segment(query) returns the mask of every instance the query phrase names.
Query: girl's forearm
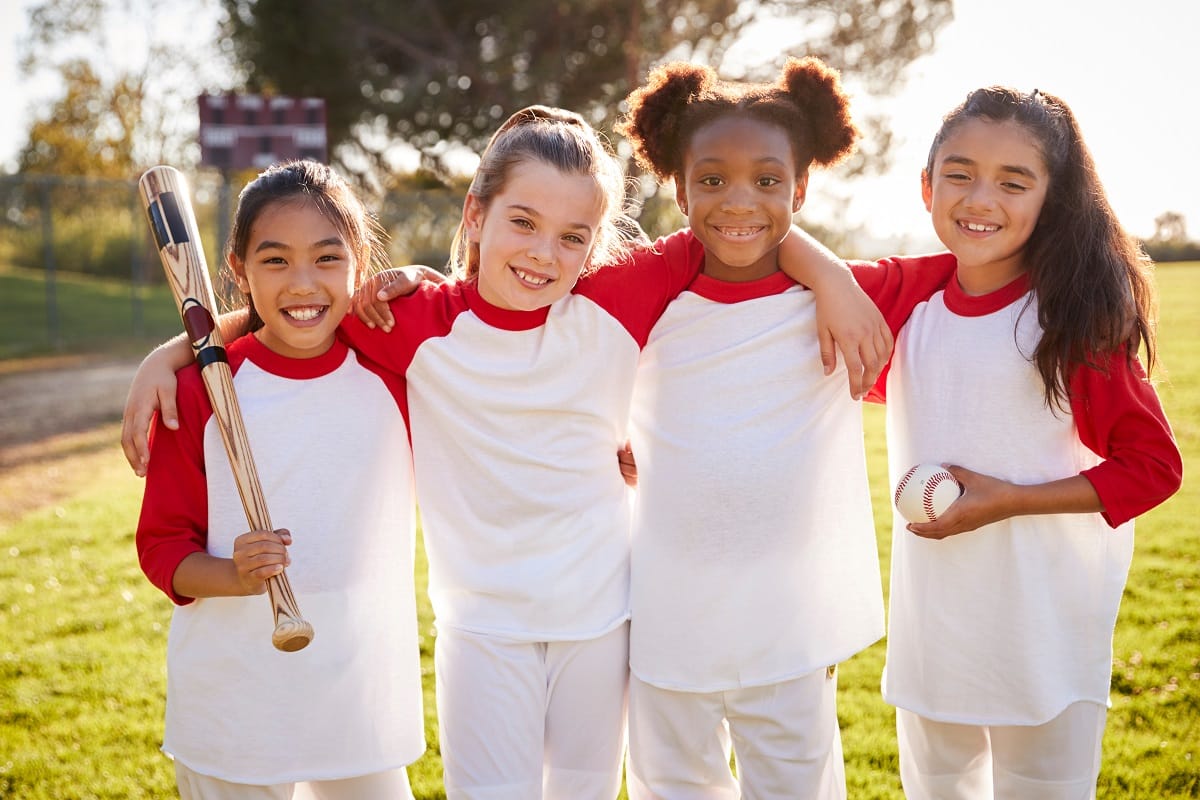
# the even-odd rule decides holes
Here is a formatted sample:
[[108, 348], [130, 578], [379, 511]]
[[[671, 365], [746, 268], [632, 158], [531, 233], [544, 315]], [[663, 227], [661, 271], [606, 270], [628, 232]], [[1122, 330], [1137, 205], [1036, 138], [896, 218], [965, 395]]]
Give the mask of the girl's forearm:
[[196, 598], [246, 596], [247, 592], [240, 581], [234, 563], [231, 559], [215, 557], [207, 553], [197, 552], [185, 557], [176, 569], [172, 581], [174, 592], [180, 596]]
[[1103, 512], [1104, 508], [1099, 496], [1090, 481], [1081, 474], [1071, 477], [1039, 484], [1025, 485], [1012, 484], [1008, 504], [1012, 511], [1010, 516], [1081, 513], [1094, 513]]
[[801, 284], [815, 289], [832, 280], [844, 284], [856, 284], [847, 265], [830, 250], [796, 225], [792, 225], [788, 235], [781, 244], [779, 250], [779, 265], [781, 270], [791, 278]]

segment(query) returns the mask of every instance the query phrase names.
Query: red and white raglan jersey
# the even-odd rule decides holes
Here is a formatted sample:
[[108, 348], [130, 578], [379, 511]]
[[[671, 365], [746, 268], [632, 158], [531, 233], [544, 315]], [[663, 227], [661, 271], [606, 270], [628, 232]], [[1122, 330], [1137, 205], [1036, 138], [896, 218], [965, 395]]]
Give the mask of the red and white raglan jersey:
[[[631, 668], [640, 680], [669, 690], [712, 692], [781, 682], [838, 662], [882, 637], [884, 629], [882, 588], [864, 451], [861, 405], [850, 398], [844, 362], [830, 377], [822, 373], [813, 294], [780, 272], [756, 281], [732, 284], [701, 275], [669, 307], [651, 333], [638, 372], [631, 419], [631, 437], [639, 475], [632, 548]], [[949, 255], [852, 265], [857, 278], [896, 330], [916, 303], [944, 285], [955, 266]]]
[[1046, 722], [1077, 700], [1107, 704], [1110, 683], [1113, 631], [1133, 549], [1133, 518], [1168, 498], [1180, 485], [1183, 464], [1161, 405], [1140, 364], [1115, 354], [1101, 370], [1081, 367], [1072, 378], [1070, 410], [1049, 410], [1032, 354], [1041, 335], [1036, 304], [1025, 277], [986, 296], [967, 296], [955, 281], [916, 310], [900, 333], [886, 389], [891, 484], [914, 463], [950, 463], [1019, 484], [1037, 484], [1082, 474], [1092, 482], [1106, 510], [1102, 513], [1018, 516], [936, 542], [912, 535], [897, 517], [893, 532], [888, 648], [883, 689], [887, 702], [932, 719], [963, 724], [1031, 725]]
[[429, 591], [438, 625], [527, 641], [576, 640], [596, 637], [621, 624], [629, 615], [628, 585], [630, 497], [618, 469], [616, 453], [625, 440], [630, 397], [640, 348], [664, 307], [698, 272], [704, 251], [688, 230], [657, 241], [653, 251], [639, 253], [627, 264], [602, 268], [581, 279], [569, 295], [548, 307], [531, 312], [503, 310], [484, 301], [474, 281], [425, 286], [391, 303], [396, 325], [391, 334], [369, 329], [351, 317], [341, 327], [349, 343], [372, 360], [406, 377], [418, 500], [429, 561]]
[[197, 772], [237, 783], [264, 784], [357, 776], [400, 767], [418, 758], [425, 748], [413, 573], [415, 522], [411, 454], [400, 405], [404, 395], [403, 381], [365, 368], [341, 341], [320, 357], [298, 360], [276, 355], [250, 334], [229, 345], [228, 356], [253, 455], [274, 525], [292, 531], [288, 577], [301, 611], [315, 628], [314, 640], [300, 652], [284, 653], [272, 647], [273, 616], [267, 596], [192, 599], [175, 594], [171, 580], [181, 560], [197, 551], [230, 558], [234, 540], [249, 527], [197, 367], [178, 372], [179, 432], [157, 426], [136, 539], [141, 565], [150, 580], [176, 602], [168, 640], [168, 684], [164, 750]]

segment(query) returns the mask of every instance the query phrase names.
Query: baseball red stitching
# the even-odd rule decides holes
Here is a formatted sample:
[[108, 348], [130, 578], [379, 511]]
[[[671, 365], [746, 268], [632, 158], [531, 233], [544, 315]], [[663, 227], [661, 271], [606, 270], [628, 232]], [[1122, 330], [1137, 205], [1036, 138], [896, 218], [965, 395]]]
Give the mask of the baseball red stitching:
[[955, 480], [953, 476], [947, 472], [943, 471], [934, 473], [929, 479], [924, 487], [923, 498], [923, 506], [927, 517], [932, 521], [936, 519], [937, 515], [933, 506], [933, 498], [936, 488], [947, 479]]
[[895, 506], [899, 507], [899, 499], [905, 487], [917, 469], [919, 465], [915, 465], [901, 478], [897, 485], [894, 495], [893, 502]]

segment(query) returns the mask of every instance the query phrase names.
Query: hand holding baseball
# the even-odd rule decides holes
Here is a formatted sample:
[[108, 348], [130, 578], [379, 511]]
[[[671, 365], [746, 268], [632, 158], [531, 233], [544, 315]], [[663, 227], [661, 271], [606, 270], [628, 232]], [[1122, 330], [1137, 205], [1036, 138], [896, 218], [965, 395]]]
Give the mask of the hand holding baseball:
[[896, 510], [910, 523], [923, 523], [936, 521], [962, 494], [962, 487], [952, 473], [938, 464], [918, 464], [907, 470], [897, 483], [893, 496]]
[[1002, 520], [1021, 513], [1016, 496], [1020, 488], [1009, 482], [955, 465], [949, 465], [937, 468], [950, 474], [961, 487], [961, 495], [947, 506], [942, 508], [934, 521], [909, 523], [906, 528], [915, 535], [930, 539], [943, 539], [953, 535], [973, 531], [985, 525]]

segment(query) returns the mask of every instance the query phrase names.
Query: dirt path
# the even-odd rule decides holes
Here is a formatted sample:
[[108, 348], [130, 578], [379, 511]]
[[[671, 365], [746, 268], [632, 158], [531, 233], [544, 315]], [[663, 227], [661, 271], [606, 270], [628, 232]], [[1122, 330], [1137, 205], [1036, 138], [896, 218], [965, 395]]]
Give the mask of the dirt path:
[[103, 475], [130, 475], [119, 447], [121, 413], [128, 387], [140, 358], [66, 357], [42, 360], [0, 363], [0, 533], [25, 513], [59, 502]]
[[[25, 362], [6, 362], [0, 370], [0, 453], [57, 435], [85, 431], [120, 419], [127, 390], [140, 358], [72, 357]], [[0, 468], [6, 459], [0, 455]]]

